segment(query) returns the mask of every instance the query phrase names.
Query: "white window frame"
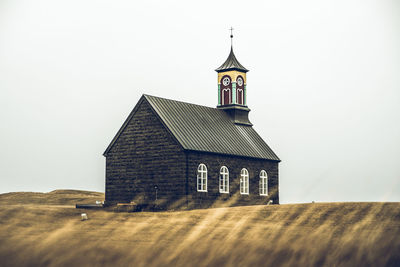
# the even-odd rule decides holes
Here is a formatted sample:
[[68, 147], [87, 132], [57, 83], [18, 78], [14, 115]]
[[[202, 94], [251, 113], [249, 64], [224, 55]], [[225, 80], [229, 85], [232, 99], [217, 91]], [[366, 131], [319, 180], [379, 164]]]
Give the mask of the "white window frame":
[[229, 170], [226, 166], [222, 166], [220, 169], [219, 186], [219, 192], [222, 193], [229, 193]]
[[[244, 96], [243, 94], [243, 92], [244, 94], [243, 89], [239, 88], [237, 89], [236, 102], [237, 103], [243, 105], [244, 105], [244, 100], [243, 96]], [[241, 95], [242, 103], [239, 103], [239, 94]]]
[[201, 163], [202, 164], [199, 164], [197, 171], [197, 191], [200, 192], [207, 192], [207, 168], [205, 164]]
[[231, 100], [232, 96], [231, 89], [229, 88], [225, 88], [223, 89], [222, 90], [222, 102], [221, 100], [222, 105], [226, 105], [228, 103], [225, 103], [224, 92], [227, 91], [229, 92], [229, 102], [228, 104], [232, 103], [232, 98]]
[[244, 167], [241, 171], [240, 176], [240, 194], [247, 195], [249, 194], [249, 174], [247, 169], [245, 168]]
[[263, 196], [268, 196], [268, 175], [266, 171], [265, 170], [261, 170], [260, 173], [259, 190], [260, 195]]

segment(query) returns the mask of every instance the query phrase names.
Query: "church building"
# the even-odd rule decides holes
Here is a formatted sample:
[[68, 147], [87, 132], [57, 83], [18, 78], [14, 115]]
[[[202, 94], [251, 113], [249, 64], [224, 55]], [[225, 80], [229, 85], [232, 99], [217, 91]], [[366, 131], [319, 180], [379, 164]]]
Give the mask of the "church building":
[[202, 208], [224, 206], [251, 205], [272, 203], [279, 204], [279, 183], [278, 166], [280, 159], [257, 133], [248, 117], [250, 110], [247, 105], [246, 68], [237, 61], [232, 48], [226, 61], [216, 70], [218, 78], [218, 104], [215, 108], [147, 95], [141, 97], [105, 151], [106, 163], [105, 206], [133, 202], [144, 208], [156, 207], [160, 209], [189, 208]]

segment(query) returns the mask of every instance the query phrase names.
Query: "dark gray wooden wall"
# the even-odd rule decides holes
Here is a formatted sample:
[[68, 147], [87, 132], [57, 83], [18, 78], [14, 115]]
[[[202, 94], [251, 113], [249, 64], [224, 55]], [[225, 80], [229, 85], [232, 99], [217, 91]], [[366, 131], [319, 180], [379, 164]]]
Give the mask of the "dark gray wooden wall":
[[186, 172], [185, 163], [185, 156], [181, 148], [165, 128], [151, 109], [149, 103], [145, 100], [140, 105], [129, 123], [107, 155], [106, 160], [106, 185], [105, 200], [106, 204], [114, 204], [120, 202], [129, 202], [133, 200], [140, 203], [153, 201], [155, 198], [155, 191], [154, 186], [158, 185], [158, 198], [171, 199], [183, 198], [186, 194], [185, 187], [185, 176]]
[[[190, 206], [199, 207], [206, 207], [211, 205], [217, 200], [225, 201], [231, 198], [230, 206], [243, 205], [266, 204], [271, 198], [274, 204], [279, 204], [278, 163], [273, 161], [234, 156], [222, 155], [198, 152], [192, 152], [187, 152], [188, 156], [189, 190], [188, 189]], [[208, 192], [197, 192], [197, 168], [200, 163], [206, 164], [208, 171]], [[226, 166], [229, 170], [229, 194], [219, 193], [219, 175], [221, 166]], [[240, 173], [242, 168], [246, 168], [249, 173], [249, 195], [240, 195]], [[265, 170], [268, 175], [268, 196], [259, 196], [259, 175], [261, 170]]]

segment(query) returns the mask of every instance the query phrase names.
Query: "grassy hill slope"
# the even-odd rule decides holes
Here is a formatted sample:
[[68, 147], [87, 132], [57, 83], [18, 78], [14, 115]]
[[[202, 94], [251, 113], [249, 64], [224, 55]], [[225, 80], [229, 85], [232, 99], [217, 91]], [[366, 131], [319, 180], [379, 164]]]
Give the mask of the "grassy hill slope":
[[35, 192], [15, 192], [0, 194], [0, 205], [4, 205], [23, 204], [33, 204], [56, 205], [74, 205], [78, 203], [94, 203], [97, 201], [104, 201], [104, 193], [88, 191], [76, 190], [55, 190], [47, 193]]
[[[20, 203], [31, 204], [9, 205], [10, 196], [6, 197], [0, 195], [0, 266], [156, 266], [270, 266], [274, 265], [283, 266], [366, 266], [370, 265], [383, 266], [395, 266], [400, 264], [400, 203], [323, 203], [270, 206], [254, 206], [168, 212], [117, 213], [100, 210], [77, 210], [70, 206], [47, 205], [39, 201], [40, 205], [32, 204], [32, 200], [18, 196]], [[52, 203], [73, 204], [59, 192], [59, 203], [53, 196], [49, 197]], [[88, 193], [86, 200], [101, 197], [101, 193]], [[81, 212], [87, 212], [89, 220], [81, 222]], [[84, 193], [77, 191], [80, 200]], [[70, 191], [70, 200], [74, 193]]]

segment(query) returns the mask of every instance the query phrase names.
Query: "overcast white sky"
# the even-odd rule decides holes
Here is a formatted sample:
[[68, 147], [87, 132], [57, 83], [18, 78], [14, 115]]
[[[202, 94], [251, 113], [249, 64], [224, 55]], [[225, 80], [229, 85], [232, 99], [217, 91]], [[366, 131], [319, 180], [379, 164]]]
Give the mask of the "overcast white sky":
[[280, 191], [282, 203], [317, 201], [400, 201], [400, 0], [353, 1], [141, 1], [56, 1], [52, 0], [34, 1], [0, 0], [0, 192], [19, 191], [47, 191], [67, 188], [104, 191], [105, 163], [103, 152], [143, 93], [214, 107], [217, 103], [217, 75], [213, 70], [225, 61], [230, 49], [229, 27], [234, 26], [234, 51], [240, 62], [248, 69], [248, 105], [251, 109], [250, 118], [255, 128], [282, 160], [280, 167]]

